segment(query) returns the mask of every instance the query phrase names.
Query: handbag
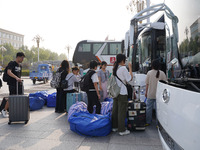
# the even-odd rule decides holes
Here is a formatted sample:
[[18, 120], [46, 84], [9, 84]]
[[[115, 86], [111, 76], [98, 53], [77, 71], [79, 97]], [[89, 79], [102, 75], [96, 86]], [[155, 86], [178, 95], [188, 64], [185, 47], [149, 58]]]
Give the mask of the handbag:
[[73, 76], [75, 75], [73, 75], [67, 80], [65, 80], [65, 79], [61, 81], [60, 86], [62, 89], [65, 89], [69, 87], [68, 82], [69, 79]]
[[126, 84], [116, 75], [117, 78], [126, 86], [128, 95], [128, 99], [132, 99], [133, 91], [132, 86], [129, 84], [128, 83]]

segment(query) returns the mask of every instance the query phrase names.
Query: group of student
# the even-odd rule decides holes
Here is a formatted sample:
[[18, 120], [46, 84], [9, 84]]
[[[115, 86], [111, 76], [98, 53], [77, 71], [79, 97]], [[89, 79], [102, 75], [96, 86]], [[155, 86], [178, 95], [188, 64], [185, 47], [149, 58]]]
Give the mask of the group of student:
[[[125, 128], [125, 120], [127, 111], [128, 99], [128, 92], [126, 87], [124, 83], [128, 83], [133, 79], [132, 68], [132, 64], [128, 62], [128, 69], [126, 68], [125, 63], [126, 58], [124, 54], [118, 54], [116, 57], [116, 61], [113, 68], [113, 74], [116, 78], [116, 82], [120, 88], [121, 86], [120, 93], [117, 97], [113, 99], [112, 122], [112, 131], [114, 132], [118, 131], [120, 135], [126, 135], [131, 132]], [[89, 113], [93, 113], [93, 106], [96, 105], [96, 113], [100, 115], [101, 109], [101, 105], [100, 101], [108, 97], [107, 84], [108, 79], [110, 74], [108, 70], [106, 70], [107, 64], [106, 62], [102, 62], [99, 70], [97, 72], [98, 65], [97, 61], [92, 60], [89, 65], [90, 70], [85, 74], [89, 76], [89, 89], [86, 93], [88, 98], [88, 108]], [[61, 80], [68, 80], [68, 86], [66, 89], [58, 88], [57, 89], [56, 105], [55, 110], [56, 113], [62, 113], [66, 111], [66, 97], [67, 93], [73, 93], [77, 91], [74, 88], [74, 83], [79, 82], [82, 76], [79, 73], [79, 67], [73, 67], [70, 74], [70, 66], [68, 60], [63, 60], [60, 66], [60, 68], [56, 71], [61, 72]], [[152, 70], [148, 71], [145, 83], [146, 83], [146, 91], [145, 95], [147, 99], [146, 120], [147, 125], [151, 124], [152, 120], [152, 111], [153, 107], [156, 102], [156, 96], [157, 82], [160, 80], [167, 80], [166, 76], [164, 72], [160, 70], [159, 60], [152, 60]], [[16, 82], [22, 83], [21, 74], [22, 69], [21, 64], [25, 56], [23, 52], [18, 52], [16, 56], [16, 60], [9, 63], [7, 68], [7, 72], [9, 79], [7, 83], [9, 87], [9, 94], [11, 95], [16, 94]], [[7, 112], [9, 105], [7, 100], [4, 108], [1, 111], [4, 117], [8, 117], [8, 112]], [[18, 86], [19, 92], [18, 94], [22, 94], [22, 86], [20, 83]], [[121, 81], [118, 79], [120, 77]]]
[[[127, 111], [128, 101], [128, 92], [125, 84], [129, 83], [133, 79], [132, 68], [132, 64], [128, 62], [128, 70], [125, 65], [126, 58], [124, 54], [118, 54], [116, 57], [116, 61], [113, 68], [113, 74], [116, 78], [116, 82], [120, 88], [121, 86], [120, 93], [117, 97], [113, 99], [112, 122], [112, 131], [114, 132], [118, 131], [120, 135], [126, 135], [130, 133], [130, 131], [126, 129], [125, 124], [125, 120]], [[108, 97], [107, 84], [108, 79], [110, 74], [108, 70], [106, 70], [107, 64], [106, 62], [102, 62], [99, 70], [97, 72], [98, 64], [96, 61], [92, 60], [89, 66], [90, 68], [86, 75], [88, 75], [90, 79], [89, 82], [89, 90], [87, 91], [88, 103], [87, 110], [88, 108], [89, 113], [93, 113], [93, 106], [96, 105], [96, 113], [100, 115], [101, 109], [101, 105], [100, 101]], [[146, 120], [146, 125], [150, 125], [152, 121], [152, 111], [154, 106], [156, 102], [156, 96], [157, 82], [161, 80], [167, 81], [166, 76], [164, 72], [160, 70], [160, 65], [159, 60], [152, 60], [152, 69], [147, 73], [146, 82], [145, 80], [146, 86], [146, 91], [145, 95], [147, 99]], [[70, 93], [74, 92], [73, 87], [73, 82], [80, 81], [76, 77], [69, 79], [71, 75], [69, 72], [69, 64], [66, 60], [61, 63], [60, 71], [66, 70], [63, 73], [62, 79], [69, 80], [70, 84], [69, 89], [57, 89], [57, 102], [58, 106], [56, 106], [56, 112], [64, 112], [66, 105], [66, 93]], [[73, 74], [77, 74], [72, 69]], [[62, 109], [58, 108], [61, 106], [62, 103]]]
[[[100, 65], [95, 61], [91, 61], [89, 65], [90, 67], [89, 72], [88, 70], [87, 75], [91, 77], [90, 78], [88, 86], [89, 86], [89, 91], [85, 92], [87, 93], [88, 101], [88, 110], [91, 114], [93, 110], [93, 106], [96, 105], [96, 114], [100, 114], [101, 109], [101, 105], [99, 100], [105, 99], [108, 95], [107, 88], [107, 82], [110, 74], [108, 70], [106, 70], [107, 64], [104, 60]], [[67, 80], [68, 82], [68, 87], [64, 89], [62, 88], [56, 88], [57, 92], [56, 103], [55, 112], [58, 113], [62, 113], [66, 111], [66, 102], [67, 96], [66, 98], [67, 93], [72, 93], [77, 92], [77, 91], [74, 85], [79, 82], [80, 82], [81, 78], [84, 75], [80, 75], [79, 71], [80, 71], [78, 67], [76, 66], [72, 68], [72, 72], [70, 74], [70, 68], [69, 63], [67, 60], [63, 60], [57, 72], [61, 72], [61, 81], [63, 80]], [[97, 73], [96, 71], [99, 66], [101, 66]]]

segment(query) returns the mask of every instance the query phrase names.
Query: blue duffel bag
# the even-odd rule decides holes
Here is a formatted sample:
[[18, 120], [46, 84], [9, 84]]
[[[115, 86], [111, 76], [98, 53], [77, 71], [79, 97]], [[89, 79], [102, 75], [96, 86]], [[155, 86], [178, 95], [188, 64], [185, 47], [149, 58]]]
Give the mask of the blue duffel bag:
[[30, 93], [29, 96], [30, 97], [41, 97], [44, 101], [45, 99], [45, 105], [47, 102], [48, 95], [47, 91], [38, 91], [34, 93]]
[[78, 102], [74, 104], [70, 107], [70, 108], [68, 112], [68, 118], [69, 120], [70, 116], [74, 114], [74, 113], [83, 112], [88, 112], [87, 108], [87, 104], [84, 102]]
[[104, 136], [108, 135], [111, 131], [111, 120], [108, 113], [108, 115], [105, 115], [91, 114], [87, 112], [77, 112], [79, 113], [74, 113], [74, 114], [70, 116], [68, 120], [70, 124], [70, 129], [75, 132], [81, 135], [94, 136]]
[[47, 107], [56, 107], [56, 91], [55, 93], [49, 94], [47, 100]]
[[31, 111], [41, 109], [44, 105], [45, 104], [45, 100], [40, 97], [29, 97], [29, 102], [30, 110], [33, 110]]

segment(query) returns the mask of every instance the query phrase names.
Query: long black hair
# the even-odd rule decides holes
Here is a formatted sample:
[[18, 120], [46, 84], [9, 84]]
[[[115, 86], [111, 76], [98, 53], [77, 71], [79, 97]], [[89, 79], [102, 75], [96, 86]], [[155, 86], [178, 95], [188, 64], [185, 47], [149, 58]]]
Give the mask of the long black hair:
[[116, 73], [120, 62], [121, 63], [123, 60], [125, 63], [126, 58], [127, 57], [123, 54], [119, 54], [116, 56], [116, 60], [114, 64], [113, 71], [113, 75], [116, 76]]
[[69, 66], [69, 62], [67, 60], [63, 60], [61, 63], [60, 69], [58, 70], [66, 70], [67, 73], [69, 73], [70, 67]]
[[156, 78], [159, 78], [160, 72], [159, 73], [160, 65], [160, 61], [158, 59], [154, 59], [152, 62], [152, 69], [157, 70]]

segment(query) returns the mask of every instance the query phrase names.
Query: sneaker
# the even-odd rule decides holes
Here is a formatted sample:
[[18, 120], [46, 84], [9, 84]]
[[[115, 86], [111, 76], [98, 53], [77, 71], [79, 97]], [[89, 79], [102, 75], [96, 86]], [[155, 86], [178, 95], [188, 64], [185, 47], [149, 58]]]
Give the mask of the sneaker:
[[130, 134], [130, 131], [128, 130], [123, 131], [125, 132], [119, 132], [119, 136], [120, 134], [121, 136]]
[[112, 128], [113, 133], [114, 132], [117, 132], [119, 130], [116, 128]]
[[2, 110], [1, 112], [4, 118], [8, 118], [9, 117], [6, 110]]

